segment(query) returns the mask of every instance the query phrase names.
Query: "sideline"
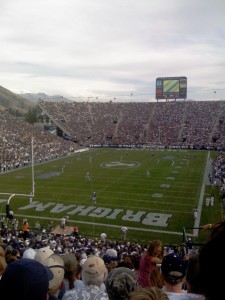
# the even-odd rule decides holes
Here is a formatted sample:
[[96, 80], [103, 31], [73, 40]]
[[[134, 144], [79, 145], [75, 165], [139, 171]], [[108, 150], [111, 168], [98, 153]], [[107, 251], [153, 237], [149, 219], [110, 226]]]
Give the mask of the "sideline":
[[[181, 232], [168, 231], [152, 229], [141, 228], [133, 227], [128, 227], [127, 226], [128, 230], [150, 232], [161, 233], [177, 235], [183, 235], [183, 234], [182, 230]], [[81, 224], [93, 225], [100, 226], [102, 227], [104, 224], [104, 227], [119, 228], [120, 230], [121, 226], [119, 225], [105, 224], [93, 222], [79, 221], [72, 220], [68, 220], [68, 223]], [[15, 216], [20, 217], [36, 219], [52, 220], [57, 221], [58, 221], [60, 225], [60, 218], [53, 218], [29, 215], [17, 214], [15, 214]]]
[[[210, 151], [209, 151], [207, 156], [207, 160], [206, 161], [204, 174], [202, 183], [200, 195], [198, 206], [198, 216], [194, 223], [193, 235], [194, 237], [198, 237], [199, 233], [200, 221], [202, 209], [204, 199], [205, 187], [207, 185], [208, 181], [208, 174], [211, 173], [211, 169], [210, 171], [211, 165], [211, 160], [210, 160], [209, 159], [210, 155]], [[209, 160], [210, 162], [210, 166], [209, 164]]]

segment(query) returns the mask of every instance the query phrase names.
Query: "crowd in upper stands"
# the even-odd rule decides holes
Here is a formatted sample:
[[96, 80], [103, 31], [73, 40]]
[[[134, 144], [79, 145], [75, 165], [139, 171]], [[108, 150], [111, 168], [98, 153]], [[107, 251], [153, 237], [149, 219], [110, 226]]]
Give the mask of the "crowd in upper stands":
[[94, 102], [74, 102], [70, 103], [64, 102], [49, 102], [39, 101], [38, 106], [59, 126], [82, 145], [99, 144], [143, 144], [147, 145], [150, 144], [169, 146], [174, 145], [191, 146], [195, 145], [208, 146], [224, 146], [225, 131], [224, 127], [225, 101], [195, 101], [144, 103], [116, 103], [110, 102], [106, 103]]
[[[44, 130], [44, 126], [37, 124], [32, 125], [9, 114], [7, 110], [0, 113], [0, 170], [4, 171], [28, 165], [31, 161], [31, 140], [33, 140], [34, 162], [41, 162], [62, 156], [68, 155], [81, 147], [95, 145], [102, 145], [106, 144], [111, 145], [157, 146], [168, 147], [192, 147], [195, 145], [207, 148], [213, 147], [224, 148], [225, 134], [224, 118], [225, 112], [225, 101], [201, 101], [142, 103], [115, 103], [111, 102], [105, 103], [74, 102], [70, 103], [64, 102], [49, 102], [39, 101], [38, 105], [42, 112], [41, 114], [47, 116], [48, 120], [56, 125], [63, 133], [63, 138]], [[69, 136], [72, 140], [64, 139]]]

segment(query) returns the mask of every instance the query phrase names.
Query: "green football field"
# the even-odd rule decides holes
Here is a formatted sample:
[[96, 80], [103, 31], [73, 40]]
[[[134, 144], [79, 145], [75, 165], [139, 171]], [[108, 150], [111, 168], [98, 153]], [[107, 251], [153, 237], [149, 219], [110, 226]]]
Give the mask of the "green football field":
[[[106, 233], [108, 238], [121, 241], [120, 226], [128, 227], [127, 240], [146, 243], [154, 239], [160, 239], [166, 244], [181, 244], [183, 239], [182, 235], [184, 226], [194, 242], [202, 242], [207, 234], [192, 230], [207, 223], [213, 223], [221, 220], [222, 210], [218, 187], [213, 191], [215, 195], [215, 206], [209, 208], [205, 208], [205, 199], [212, 191], [207, 179], [211, 164], [208, 157], [212, 158], [218, 153], [214, 152], [191, 150], [160, 150], [138, 149], [116, 149], [102, 148], [74, 154], [69, 157], [38, 164], [14, 171], [0, 174], [0, 205], [1, 213], [5, 214], [5, 203], [10, 197], [10, 206], [21, 227], [23, 218], [27, 217], [31, 228], [38, 220], [45, 229], [49, 220], [53, 220], [55, 226], [60, 225], [60, 217], [67, 216], [69, 226], [77, 225], [81, 235], [93, 238], [98, 238], [102, 232]], [[32, 190], [32, 177], [35, 182], [35, 194], [31, 204], [28, 196]], [[194, 219], [193, 211], [196, 206], [199, 211], [197, 220]], [[95, 191], [97, 195], [97, 202], [93, 204], [92, 195]], [[151, 174], [148, 178], [147, 171]]]

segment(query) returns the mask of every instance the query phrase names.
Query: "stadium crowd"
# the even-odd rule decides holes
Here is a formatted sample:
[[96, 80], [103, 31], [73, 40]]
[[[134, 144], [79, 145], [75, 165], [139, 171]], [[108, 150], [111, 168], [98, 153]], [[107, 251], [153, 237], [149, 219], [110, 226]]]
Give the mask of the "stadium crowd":
[[[132, 243], [127, 239], [120, 242], [101, 238], [91, 239], [78, 235], [74, 235], [72, 230], [71, 235], [61, 234], [53, 234], [49, 228], [44, 230], [41, 228], [31, 231], [27, 225], [25, 235], [23, 227], [16, 230], [8, 219], [7, 222], [8, 226], [1, 228], [0, 247], [0, 295], [5, 299], [15, 299], [16, 294], [21, 299], [26, 300], [30, 299], [45, 300], [94, 299], [99, 300], [146, 299], [196, 299], [200, 300], [207, 299], [216, 299], [223, 291], [223, 276], [212, 276], [218, 269], [222, 271], [225, 263], [224, 256], [224, 245], [225, 223], [222, 222], [209, 227], [212, 231], [206, 243], [194, 252], [183, 250], [188, 247], [185, 243], [175, 247], [165, 247], [160, 240], [154, 240], [146, 244]], [[219, 268], [212, 259], [212, 255], [218, 255]], [[23, 223], [28, 224], [28, 220], [24, 218]]]
[[144, 103], [116, 103], [110, 102], [106, 103], [94, 102], [73, 102], [69, 103], [65, 102], [47, 102], [39, 100], [38, 106], [41, 110], [45, 114], [67, 133], [82, 145], [99, 144], [135, 144], [148, 145], [150, 144], [168, 146], [176, 145], [185, 146], [191, 146], [195, 145], [207, 147], [224, 146], [225, 131], [224, 126], [225, 101], [195, 101]]
[[44, 126], [40, 124], [31, 125], [20, 119], [10, 115], [7, 111], [0, 113], [0, 128], [1, 132], [0, 143], [0, 165], [1, 171], [5, 171], [30, 164], [31, 160], [31, 139], [33, 141], [34, 162], [41, 162], [63, 156], [66, 156], [83, 147], [97, 145], [127, 145], [148, 147], [152, 146], [190, 148], [196, 147], [210, 149], [224, 149], [225, 132], [223, 116], [225, 112], [225, 102], [221, 101], [189, 102], [128, 103], [92, 103], [86, 102], [82, 103], [76, 102], [69, 103], [65, 102], [49, 102], [39, 101], [38, 105], [42, 112], [41, 114], [47, 116], [63, 133], [63, 137], [68, 136], [73, 140], [63, 138], [44, 130]]
[[6, 111], [0, 114], [0, 129], [1, 133], [0, 140], [0, 166], [2, 172], [13, 169], [23, 166], [26, 166], [31, 163], [32, 157], [31, 144], [33, 139], [33, 150], [34, 156], [33, 158], [35, 162], [41, 162], [56, 158], [61, 156], [65, 156], [75, 151], [78, 147], [76, 144], [70, 141], [67, 141], [57, 136], [45, 131], [39, 127], [34, 125], [31, 125], [24, 121], [16, 118], [12, 116]]

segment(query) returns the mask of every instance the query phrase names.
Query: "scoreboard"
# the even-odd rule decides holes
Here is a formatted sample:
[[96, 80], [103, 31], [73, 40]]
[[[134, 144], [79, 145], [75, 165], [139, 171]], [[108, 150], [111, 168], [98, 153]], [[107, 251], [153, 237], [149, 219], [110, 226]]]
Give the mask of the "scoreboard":
[[156, 99], [182, 99], [186, 99], [187, 97], [187, 77], [182, 76], [180, 77], [161, 77], [156, 79]]

